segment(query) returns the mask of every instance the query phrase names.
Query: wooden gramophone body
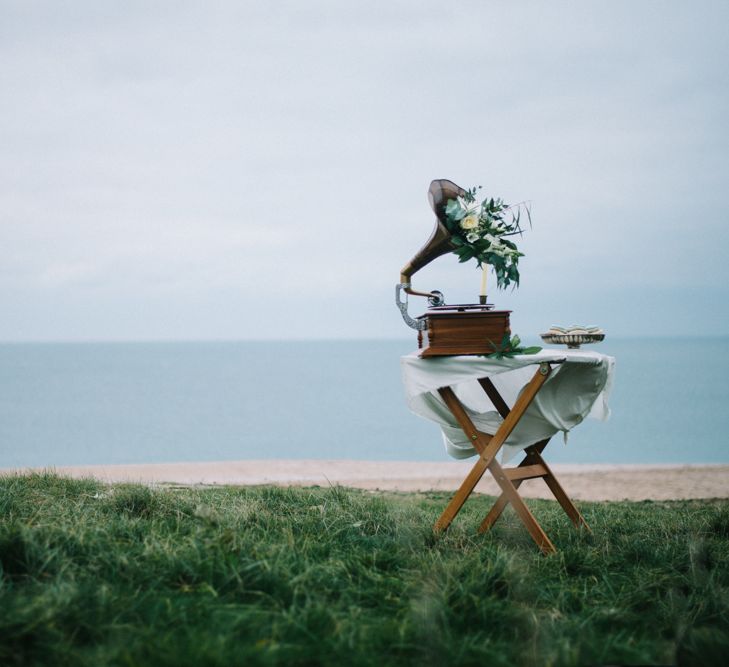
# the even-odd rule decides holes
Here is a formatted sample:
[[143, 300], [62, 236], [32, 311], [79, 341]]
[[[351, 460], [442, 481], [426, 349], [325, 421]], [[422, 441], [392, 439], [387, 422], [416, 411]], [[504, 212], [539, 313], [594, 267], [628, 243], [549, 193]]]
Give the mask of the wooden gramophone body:
[[[436, 226], [429, 239], [423, 247], [401, 271], [400, 284], [396, 286], [396, 302], [406, 323], [418, 331], [418, 345], [421, 357], [429, 357], [455, 355], [482, 355], [494, 352], [500, 346], [505, 335], [510, 333], [509, 310], [495, 310], [493, 305], [487, 304], [485, 296], [480, 297], [483, 303], [446, 305], [442, 295], [439, 291], [421, 292], [411, 289], [411, 276], [434, 259], [453, 250], [452, 237], [444, 223], [445, 209], [448, 200], [463, 195], [465, 191], [449, 180], [441, 179], [432, 181], [429, 190], [429, 202], [436, 215]], [[401, 293], [426, 297], [431, 307], [421, 316], [412, 319], [407, 312], [407, 297], [401, 298]]]
[[418, 346], [421, 350], [420, 357], [427, 357], [451, 355], [481, 355], [493, 353], [501, 343], [505, 334], [510, 333], [509, 310], [492, 310], [493, 306], [482, 306], [478, 304], [461, 304], [428, 308], [427, 312], [416, 319], [425, 321], [426, 327], [418, 332]]

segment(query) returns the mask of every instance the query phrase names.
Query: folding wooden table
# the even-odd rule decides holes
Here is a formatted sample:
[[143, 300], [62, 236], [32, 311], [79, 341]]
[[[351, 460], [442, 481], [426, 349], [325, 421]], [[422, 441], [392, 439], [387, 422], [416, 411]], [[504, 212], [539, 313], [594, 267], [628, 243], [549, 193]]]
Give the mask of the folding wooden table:
[[[437, 392], [444, 404], [479, 456], [477, 461], [435, 524], [434, 530], [438, 532], [447, 529], [487, 469], [501, 489], [501, 494], [480, 525], [479, 532], [488, 531], [500, 517], [506, 506], [510, 503], [536, 543], [545, 554], [555, 553], [555, 547], [525, 503], [518, 491], [520, 485], [527, 479], [542, 478], [575, 527], [590, 530], [585, 520], [573, 503], [541, 455], [551, 437], [547, 437], [523, 449], [524, 457], [516, 467], [504, 468], [495, 458], [549, 378], [568, 359], [553, 355], [539, 355], [545, 360], [535, 359], [535, 365], [521, 368], [536, 368], [530, 380], [524, 385], [510, 408], [490, 378], [474, 376], [491, 403], [503, 420], [492, 435], [478, 429], [452, 386], [439, 386]], [[585, 414], [578, 416], [573, 423], [580, 423], [592, 404], [602, 393], [611, 376], [614, 362], [612, 358], [592, 353], [595, 364], [604, 364], [603, 373], [593, 370], [588, 383], [592, 392], [586, 403]], [[586, 361], [584, 352], [577, 359], [573, 353], [567, 353], [571, 361]], [[608, 411], [605, 400], [605, 414], [599, 418], [607, 418]], [[456, 373], [459, 382], [464, 377]], [[560, 390], [550, 389], [552, 394]]]

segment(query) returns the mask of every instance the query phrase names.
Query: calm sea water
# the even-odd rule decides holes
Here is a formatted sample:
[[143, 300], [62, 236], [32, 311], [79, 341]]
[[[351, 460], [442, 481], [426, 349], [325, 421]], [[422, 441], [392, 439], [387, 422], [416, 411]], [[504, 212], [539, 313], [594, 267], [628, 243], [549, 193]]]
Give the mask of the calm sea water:
[[[352, 342], [289, 342], [90, 344], [0, 344], [0, 467], [275, 458], [334, 458], [445, 461], [438, 427], [409, 413], [404, 402], [399, 371], [399, 357], [413, 349], [410, 341], [360, 341]], [[551, 462], [686, 463], [729, 462], [729, 371], [728, 338], [709, 339], [610, 340], [594, 348], [617, 358], [616, 380], [611, 402], [613, 417], [606, 423], [588, 420], [573, 430], [566, 446], [558, 436], [547, 450]]]

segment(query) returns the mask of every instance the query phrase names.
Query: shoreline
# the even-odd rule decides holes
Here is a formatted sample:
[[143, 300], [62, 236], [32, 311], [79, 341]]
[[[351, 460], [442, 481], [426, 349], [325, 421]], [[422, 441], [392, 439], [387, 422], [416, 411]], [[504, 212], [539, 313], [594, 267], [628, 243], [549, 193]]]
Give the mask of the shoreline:
[[[214, 486], [221, 485], [247, 486], [266, 485], [289, 486], [321, 486], [338, 485], [368, 490], [413, 492], [434, 491], [455, 491], [477, 460], [472, 458], [464, 461], [433, 462], [290, 459], [69, 466], [0, 468], [0, 476], [47, 471], [74, 478], [94, 478], [107, 483], [132, 482], [154, 485]], [[639, 500], [671, 500], [729, 498], [729, 464], [553, 464], [551, 468], [569, 495], [575, 500], [596, 501]], [[528, 498], [553, 498], [542, 479], [524, 481], [519, 493]], [[491, 495], [499, 495], [499, 488], [487, 472], [474, 491]]]

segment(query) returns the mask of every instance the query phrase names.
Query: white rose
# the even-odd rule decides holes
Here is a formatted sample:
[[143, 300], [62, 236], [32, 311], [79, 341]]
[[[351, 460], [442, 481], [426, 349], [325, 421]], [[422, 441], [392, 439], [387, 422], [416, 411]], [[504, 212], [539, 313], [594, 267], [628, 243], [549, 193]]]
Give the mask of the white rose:
[[475, 232], [471, 232], [467, 234], [466, 238], [469, 243], [474, 243], [480, 239], [479, 235]]
[[471, 214], [463, 218], [460, 223], [460, 227], [464, 230], [468, 230], [475, 229], [478, 225], [479, 221], [477, 215]]

